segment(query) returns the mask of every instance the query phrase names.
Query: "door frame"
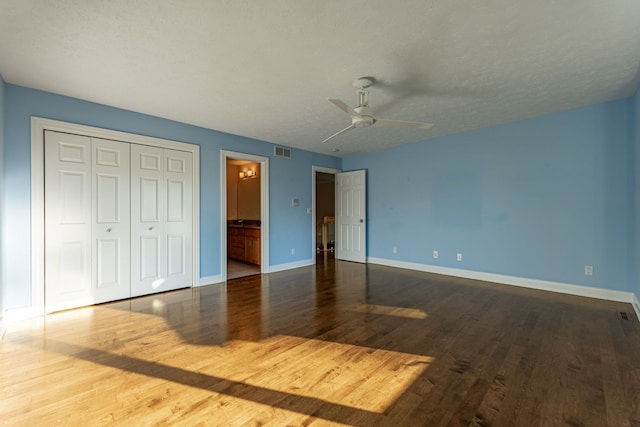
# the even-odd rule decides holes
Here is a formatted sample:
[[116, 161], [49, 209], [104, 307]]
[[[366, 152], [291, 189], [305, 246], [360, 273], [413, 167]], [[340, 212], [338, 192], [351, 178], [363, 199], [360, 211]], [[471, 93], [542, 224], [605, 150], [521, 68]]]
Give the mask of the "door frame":
[[[333, 174], [334, 178], [337, 173], [343, 172], [341, 170], [337, 169], [318, 166], [312, 165], [312, 194], [311, 198], [312, 202], [312, 222], [312, 226], [311, 235], [312, 233], [311, 243], [312, 263], [315, 264], [317, 259], [316, 243], [316, 172], [320, 172], [324, 173]], [[336, 236], [337, 239], [337, 233]]]
[[220, 204], [221, 208], [220, 223], [221, 242], [220, 253], [220, 281], [225, 282], [227, 279], [227, 166], [227, 159], [246, 160], [260, 164], [260, 190], [261, 242], [261, 256], [260, 269], [261, 273], [269, 273], [269, 165], [269, 158], [261, 156], [244, 153], [225, 150], [221, 150], [220, 161], [220, 178], [221, 183], [220, 192], [221, 197]]
[[199, 220], [200, 208], [200, 162], [199, 153], [200, 149], [198, 145], [107, 129], [32, 116], [31, 121], [31, 292], [32, 311], [35, 316], [45, 314], [45, 227], [44, 196], [45, 192], [44, 173], [44, 131], [48, 130], [82, 135], [97, 138], [114, 140], [132, 144], [137, 144], [190, 152], [193, 156], [193, 175], [192, 252], [193, 256], [192, 265], [192, 287], [199, 286], [200, 264], [200, 224]]

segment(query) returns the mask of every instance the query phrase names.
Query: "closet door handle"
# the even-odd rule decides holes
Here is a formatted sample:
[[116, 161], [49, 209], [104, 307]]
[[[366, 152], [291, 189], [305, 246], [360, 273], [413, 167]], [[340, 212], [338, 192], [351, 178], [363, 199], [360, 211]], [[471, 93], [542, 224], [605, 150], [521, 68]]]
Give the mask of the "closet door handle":
[[107, 228], [106, 230], [107, 232], [111, 232], [112, 230], [112, 228]]
[[151, 231], [153, 230], [153, 227], [149, 227], [148, 230]]

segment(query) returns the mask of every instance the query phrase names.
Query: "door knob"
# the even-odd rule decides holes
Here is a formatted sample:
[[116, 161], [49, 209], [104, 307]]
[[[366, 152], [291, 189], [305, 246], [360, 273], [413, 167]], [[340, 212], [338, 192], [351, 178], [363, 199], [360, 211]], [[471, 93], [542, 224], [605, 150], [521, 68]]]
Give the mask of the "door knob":
[[111, 232], [112, 230], [112, 228], [107, 228], [106, 230], [107, 232]]
[[363, 223], [363, 219], [360, 219], [360, 223]]
[[153, 230], [153, 227], [149, 227], [148, 230], [151, 231]]

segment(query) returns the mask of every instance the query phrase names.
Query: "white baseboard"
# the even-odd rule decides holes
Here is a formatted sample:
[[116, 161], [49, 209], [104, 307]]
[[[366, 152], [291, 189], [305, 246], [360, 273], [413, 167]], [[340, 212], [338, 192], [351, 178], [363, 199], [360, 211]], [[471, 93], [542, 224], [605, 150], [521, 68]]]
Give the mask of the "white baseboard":
[[220, 275], [209, 276], [200, 278], [198, 284], [193, 287], [196, 287], [204, 286], [208, 285], [220, 283], [224, 282], [224, 280], [222, 274], [218, 274]]
[[23, 307], [25, 308], [12, 309], [6, 310], [4, 314], [3, 318], [6, 324], [16, 321], [24, 320], [37, 317], [44, 316], [44, 307]]
[[[264, 273], [270, 273], [288, 270], [291, 269], [309, 266], [314, 264], [313, 259], [303, 260], [294, 262], [275, 265], [270, 266], [265, 269]], [[220, 283], [223, 283], [225, 280], [222, 274], [210, 276], [200, 278], [197, 287]]]
[[309, 266], [314, 264], [312, 259], [303, 260], [294, 262], [275, 265], [269, 266], [268, 273], [272, 273], [286, 270]]
[[534, 279], [489, 273], [446, 267], [392, 260], [381, 258], [373, 258], [369, 257], [368, 262], [382, 265], [451, 276], [504, 284], [528, 288], [555, 292], [619, 302], [632, 303], [637, 314], [640, 309], [634, 303], [635, 295], [631, 292], [618, 291], [595, 287], [591, 287]]

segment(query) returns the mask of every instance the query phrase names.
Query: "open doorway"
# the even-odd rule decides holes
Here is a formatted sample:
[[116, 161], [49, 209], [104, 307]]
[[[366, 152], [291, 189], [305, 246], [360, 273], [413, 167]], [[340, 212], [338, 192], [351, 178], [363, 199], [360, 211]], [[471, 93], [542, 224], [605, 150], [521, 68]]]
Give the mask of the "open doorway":
[[223, 178], [225, 216], [223, 223], [223, 242], [222, 253], [223, 277], [227, 280], [257, 274], [264, 272], [264, 267], [268, 260], [268, 253], [265, 249], [268, 244], [268, 233], [265, 231], [268, 225], [267, 213], [268, 201], [266, 196], [268, 163], [267, 159], [255, 156], [229, 152], [224, 152], [222, 160], [223, 168]]
[[313, 243], [314, 247], [313, 251], [316, 262], [321, 262], [333, 257], [335, 249], [335, 174], [340, 171], [337, 170], [313, 166], [313, 190], [314, 194], [313, 198], [314, 202], [313, 215]]

